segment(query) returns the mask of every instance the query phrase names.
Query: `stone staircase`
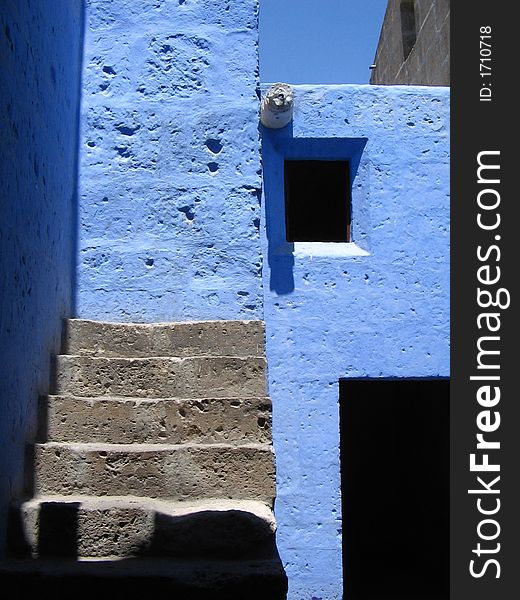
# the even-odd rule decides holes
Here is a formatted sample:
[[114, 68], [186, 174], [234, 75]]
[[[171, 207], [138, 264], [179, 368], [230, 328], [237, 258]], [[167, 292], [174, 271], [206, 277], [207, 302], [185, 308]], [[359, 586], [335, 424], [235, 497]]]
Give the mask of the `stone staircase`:
[[13, 511], [11, 540], [14, 554], [30, 556], [32, 560], [13, 560], [0, 567], [0, 574], [14, 582], [55, 585], [62, 591], [79, 583], [94, 591], [110, 582], [120, 592], [123, 581], [134, 590], [165, 591], [178, 598], [285, 599], [287, 580], [276, 551], [273, 506], [275, 491], [275, 470], [271, 439], [271, 405], [266, 393], [263, 323], [256, 321], [216, 321], [162, 324], [113, 324], [71, 319], [66, 323], [62, 355], [56, 357], [53, 394], [41, 400], [40, 441], [33, 447], [31, 497]]

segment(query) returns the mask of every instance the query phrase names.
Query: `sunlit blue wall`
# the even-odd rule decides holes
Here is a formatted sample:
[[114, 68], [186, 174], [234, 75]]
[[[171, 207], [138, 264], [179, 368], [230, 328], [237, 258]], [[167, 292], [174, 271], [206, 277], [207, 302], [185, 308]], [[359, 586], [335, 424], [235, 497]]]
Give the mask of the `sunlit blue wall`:
[[75, 251], [78, 117], [80, 82], [83, 3], [79, 0], [2, 0], [0, 6], [0, 332], [0, 550], [4, 546], [5, 510], [12, 498], [19, 495], [22, 489], [24, 447], [34, 434], [38, 394], [48, 391], [50, 355], [59, 349], [62, 319], [72, 313]]
[[230, 0], [157, 0], [144, 6], [142, 0], [90, 0], [87, 13], [81, 148], [80, 254], [78, 260], [78, 317], [118, 321], [166, 321], [191, 319], [256, 318], [262, 317], [261, 256], [259, 235], [261, 172], [258, 121], [258, 0], [237, 2]]
[[[338, 86], [297, 86], [294, 123], [279, 132], [262, 130], [262, 180], [258, 123], [257, 1], [155, 0], [145, 12], [140, 0], [88, 0], [81, 136], [77, 316], [120, 321], [158, 321], [217, 318], [265, 318], [277, 477], [278, 546], [289, 577], [290, 600], [339, 600], [342, 591], [338, 379], [353, 376], [444, 376], [448, 374], [448, 196], [449, 184], [448, 93], [447, 89]], [[1, 285], [0, 327], [2, 362], [0, 421], [2, 509], [21, 486], [23, 447], [34, 428], [37, 395], [48, 388], [50, 355], [59, 345], [60, 319], [72, 312], [74, 283], [76, 152], [82, 9], [80, 1], [6, 1], [0, 8], [0, 51], [7, 58], [0, 82], [2, 107], [1, 220]], [[284, 235], [283, 158], [350, 160], [352, 176], [352, 244], [286, 244]]]
[[[264, 262], [264, 300], [270, 392], [273, 403], [273, 433], [277, 464], [277, 497], [278, 547], [289, 578], [290, 600], [333, 600], [342, 598], [339, 396], [338, 380], [345, 377], [427, 377], [449, 375], [449, 91], [444, 88], [347, 86], [296, 86], [294, 122], [282, 130], [262, 130], [264, 185], [262, 227]], [[283, 181], [283, 159], [349, 159], [352, 173], [352, 244], [289, 243], [285, 241]], [[324, 209], [320, 197], [315, 198], [316, 213]], [[381, 490], [381, 502], [385, 502], [385, 490]]]

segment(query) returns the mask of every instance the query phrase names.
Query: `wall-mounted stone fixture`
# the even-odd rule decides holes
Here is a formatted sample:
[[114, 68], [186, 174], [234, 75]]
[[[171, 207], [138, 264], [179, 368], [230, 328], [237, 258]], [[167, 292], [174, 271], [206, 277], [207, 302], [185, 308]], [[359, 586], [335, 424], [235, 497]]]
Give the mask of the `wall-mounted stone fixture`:
[[294, 98], [292, 89], [289, 85], [282, 83], [276, 83], [271, 86], [262, 100], [261, 109], [261, 122], [266, 127], [275, 129], [282, 128], [289, 124], [293, 117]]

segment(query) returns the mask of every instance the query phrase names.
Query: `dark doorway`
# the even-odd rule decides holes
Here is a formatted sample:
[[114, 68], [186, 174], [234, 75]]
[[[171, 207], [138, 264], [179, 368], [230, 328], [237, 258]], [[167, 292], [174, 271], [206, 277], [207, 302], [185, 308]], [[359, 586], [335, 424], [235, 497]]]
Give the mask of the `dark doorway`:
[[402, 598], [448, 600], [449, 596], [449, 379], [369, 379], [341, 379], [340, 387], [341, 467], [343, 538], [344, 600], [384, 600]]

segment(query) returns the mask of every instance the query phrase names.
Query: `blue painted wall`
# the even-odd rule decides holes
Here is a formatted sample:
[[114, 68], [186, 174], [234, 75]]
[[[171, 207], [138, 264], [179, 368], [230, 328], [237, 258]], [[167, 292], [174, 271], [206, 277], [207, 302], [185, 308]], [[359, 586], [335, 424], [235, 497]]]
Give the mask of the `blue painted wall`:
[[[353, 376], [444, 376], [449, 373], [448, 316], [448, 93], [447, 89], [355, 86], [296, 86], [295, 122], [281, 131], [262, 130], [263, 204], [258, 124], [257, 1], [154, 0], [144, 12], [142, 0], [88, 0], [81, 130], [77, 316], [120, 321], [149, 321], [221, 318], [265, 318], [278, 483], [276, 507], [279, 549], [289, 576], [291, 600], [333, 600], [342, 596], [338, 379]], [[60, 320], [73, 312], [76, 211], [77, 125], [82, 34], [82, 3], [78, 0], [5, 0], [0, 7], [0, 90], [1, 266], [0, 347], [2, 354], [0, 421], [0, 512], [21, 489], [24, 445], [34, 432], [36, 399], [49, 383], [49, 357], [59, 346]], [[283, 158], [350, 160], [352, 179], [352, 244], [288, 244], [284, 238]], [[0, 513], [0, 545], [5, 521]]]
[[[270, 392], [274, 403], [274, 437], [278, 471], [277, 510], [279, 548], [290, 580], [290, 600], [334, 600], [342, 594], [338, 381], [342, 376], [432, 376], [448, 374], [448, 95], [447, 89], [338, 86], [297, 86], [295, 120], [284, 131], [262, 131], [262, 181], [258, 124], [257, 1], [156, 0], [144, 10], [139, 0], [88, 0], [80, 157], [80, 251], [78, 261], [78, 316], [95, 319], [144, 322], [192, 319], [266, 318]], [[353, 181], [352, 244], [286, 244], [284, 231], [283, 158], [349, 159]]]
[[261, 173], [258, 115], [257, 0], [156, 0], [143, 6], [142, 0], [88, 0], [81, 147], [80, 251], [78, 269], [78, 316], [104, 320], [149, 322], [193, 319], [256, 318], [262, 317], [261, 256], [259, 232]]
[[[332, 600], [342, 598], [341, 542], [342, 538], [339, 451], [339, 379], [344, 377], [445, 376], [449, 373], [449, 90], [442, 88], [346, 86], [296, 86], [294, 122], [282, 130], [262, 130], [264, 189], [262, 226], [264, 298], [270, 392], [273, 403], [273, 431], [277, 465], [277, 495], [278, 547], [289, 578], [289, 600]], [[284, 230], [283, 159], [350, 159], [352, 176], [352, 244], [286, 243]], [[316, 197], [316, 211], [320, 211], [320, 199]]]
[[2, 0], [0, 6], [0, 381], [0, 552], [4, 551], [5, 511], [11, 499], [19, 494], [22, 488], [24, 445], [34, 435], [37, 395], [48, 390], [50, 355], [58, 350], [61, 336], [61, 319], [71, 314], [73, 301], [74, 257], [75, 253], [77, 153], [83, 4], [81, 0]]

